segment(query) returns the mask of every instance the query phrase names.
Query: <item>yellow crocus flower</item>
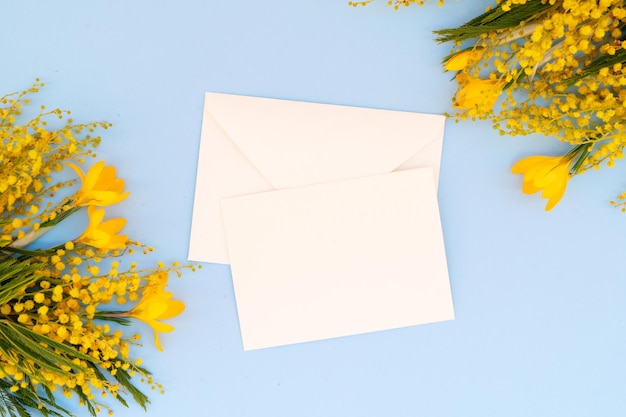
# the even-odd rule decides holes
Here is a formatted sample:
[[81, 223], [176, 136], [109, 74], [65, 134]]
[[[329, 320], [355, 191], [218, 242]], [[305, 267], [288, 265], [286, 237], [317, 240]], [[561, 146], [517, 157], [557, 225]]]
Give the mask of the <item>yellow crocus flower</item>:
[[143, 293], [142, 298], [136, 306], [124, 315], [138, 319], [148, 324], [154, 330], [154, 341], [156, 346], [159, 351], [164, 351], [158, 337], [160, 332], [170, 332], [174, 330], [174, 326], [164, 323], [158, 320], [165, 320], [176, 316], [183, 312], [185, 308], [185, 304], [181, 301], [171, 299], [173, 294], [164, 290], [167, 283], [167, 279], [163, 279], [161, 283], [147, 287]]
[[545, 209], [547, 211], [551, 210], [560, 200], [565, 193], [568, 181], [571, 177], [570, 170], [573, 159], [570, 155], [553, 157], [549, 156], [532, 156], [522, 159], [513, 165], [511, 171], [515, 174], [520, 174], [524, 175], [523, 180], [522, 191], [526, 194], [532, 194], [542, 190], [541, 196], [548, 199]]
[[128, 196], [129, 192], [123, 192], [124, 186], [124, 181], [120, 178], [116, 178], [116, 169], [112, 166], [105, 166], [105, 161], [100, 161], [93, 165], [85, 175], [78, 165], [71, 163], [67, 163], [78, 175], [81, 179], [82, 183], [82, 187], [78, 194], [76, 201], [72, 204], [75, 206], [88, 206], [92, 205], [99, 206], [106, 206], [118, 203], [123, 200]]
[[109, 250], [114, 249], [125, 249], [128, 239], [127, 235], [122, 235], [117, 233], [125, 226], [126, 222], [125, 218], [116, 218], [104, 221], [105, 209], [98, 209], [94, 206], [88, 206], [89, 225], [80, 237], [74, 240], [75, 243], [81, 243], [96, 248]]
[[457, 93], [455, 102], [453, 104], [454, 108], [467, 111], [470, 116], [477, 116], [489, 112], [493, 107], [502, 92], [505, 83], [499, 80], [483, 79], [466, 76], [462, 72], [457, 78], [461, 87]]
[[483, 50], [479, 49], [471, 49], [469, 50], [461, 51], [453, 55], [445, 61], [444, 66], [445, 71], [460, 71], [466, 68], [470, 65], [476, 63], [480, 59], [484, 52]]

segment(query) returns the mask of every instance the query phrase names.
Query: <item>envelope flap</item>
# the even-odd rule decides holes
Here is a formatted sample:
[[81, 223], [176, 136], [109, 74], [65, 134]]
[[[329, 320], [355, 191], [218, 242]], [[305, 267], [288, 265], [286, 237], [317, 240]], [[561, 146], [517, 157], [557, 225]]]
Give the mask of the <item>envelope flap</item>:
[[390, 172], [434, 141], [442, 141], [445, 116], [303, 102], [213, 93], [206, 93], [206, 104], [210, 113], [230, 138], [274, 188], [284, 188]]

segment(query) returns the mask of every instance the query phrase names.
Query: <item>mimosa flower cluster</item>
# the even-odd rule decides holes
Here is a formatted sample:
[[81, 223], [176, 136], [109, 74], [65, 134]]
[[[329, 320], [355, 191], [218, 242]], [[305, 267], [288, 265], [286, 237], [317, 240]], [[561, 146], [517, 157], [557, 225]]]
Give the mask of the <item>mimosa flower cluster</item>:
[[[626, 24], [626, 6], [624, 0], [500, 0], [493, 7], [459, 27], [436, 31], [438, 41], [454, 43], [454, 51], [444, 59], [444, 69], [456, 72], [458, 87], [453, 99], [456, 120], [475, 119], [490, 120], [501, 134], [516, 135], [540, 134], [570, 144], [572, 149], [565, 155], [555, 156], [548, 160], [543, 157], [531, 157], [515, 165], [512, 172], [524, 175], [524, 193], [540, 192], [548, 199], [547, 210], [552, 209], [562, 196], [571, 177], [591, 169], [614, 165], [623, 156], [626, 143], [626, 42], [623, 35]], [[613, 203], [624, 206], [623, 199]]]
[[[422, 6], [429, 0], [388, 0], [387, 4], [394, 7], [396, 10], [403, 6], [407, 7], [413, 5], [417, 5]], [[364, 6], [374, 1], [375, 0], [366, 0], [364, 1], [355, 2], [349, 1], [348, 4], [355, 7], [360, 6]], [[441, 7], [444, 3], [444, 0], [437, 0], [437, 4]]]
[[[155, 268], [141, 269], [132, 258], [134, 254], [149, 253], [152, 249], [131, 240], [122, 231], [126, 222], [123, 218], [107, 218], [106, 207], [123, 202], [129, 195], [114, 167], [102, 161], [94, 163], [85, 173], [81, 167], [89, 157], [95, 157], [94, 149], [102, 140], [93, 134], [96, 130], [110, 128], [108, 123], [76, 124], [69, 116], [69, 112], [42, 108], [31, 119], [22, 114], [31, 96], [43, 86], [39, 81], [24, 92], [5, 95], [0, 101], [0, 415], [15, 416], [41, 415], [46, 416], [70, 416], [75, 414], [58, 403], [59, 395], [74, 399], [77, 407], [83, 406], [89, 414], [96, 416], [102, 409], [111, 412], [106, 397], [127, 406], [130, 398], [144, 408], [150, 400], [134, 383], [138, 377], [152, 389], [163, 390], [153, 379], [134, 350], [139, 346], [139, 336], [122, 328], [136, 318], [154, 329], [154, 343], [162, 351], [158, 333], [173, 331], [173, 325], [161, 322], [182, 313], [185, 305], [165, 289], [170, 274], [179, 275], [185, 267], [175, 263], [168, 266], [160, 262]], [[89, 219], [82, 234], [69, 237], [49, 247], [38, 247], [41, 237], [50, 230], [61, 227], [64, 219], [84, 208]]]

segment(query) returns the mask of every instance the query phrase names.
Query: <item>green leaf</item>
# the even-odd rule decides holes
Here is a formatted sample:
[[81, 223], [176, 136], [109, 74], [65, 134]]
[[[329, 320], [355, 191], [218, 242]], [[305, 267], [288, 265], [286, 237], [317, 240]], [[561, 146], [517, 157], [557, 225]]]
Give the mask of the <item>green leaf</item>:
[[39, 280], [42, 276], [37, 271], [41, 269], [43, 265], [39, 263], [34, 263], [30, 261], [21, 261], [15, 258], [10, 257], [6, 257], [0, 261], [0, 305], [6, 303], [12, 299], [16, 298], [27, 286]]
[[61, 366], [66, 366], [76, 371], [85, 371], [85, 368], [73, 362], [74, 357], [89, 362], [93, 362], [94, 358], [84, 354], [72, 347], [55, 341], [47, 336], [41, 335], [25, 327], [7, 320], [0, 320], [0, 351], [9, 357], [18, 357], [18, 362], [16, 366], [26, 369], [29, 373], [34, 370], [27, 368], [27, 362], [31, 361], [37, 365], [38, 369], [45, 369], [52, 372], [69, 375], [69, 372], [62, 369]]
[[79, 398], [87, 408], [89, 412], [93, 417], [97, 417], [98, 415], [96, 409], [91, 401], [86, 394], [84, 394], [80, 388], [77, 388], [73, 390], [77, 395]]
[[149, 398], [132, 384], [131, 378], [127, 371], [120, 368], [118, 370], [114, 377], [132, 396], [136, 403], [140, 405], [144, 410], [147, 410], [147, 405], [150, 403]]
[[[570, 153], [576, 157], [576, 161], [570, 170], [571, 175], [577, 173], [587, 157], [591, 152], [591, 143], [584, 143], [576, 146]], [[578, 154], [578, 156], [574, 155]]]
[[626, 50], [620, 49], [613, 55], [604, 54], [590, 63], [590, 64], [583, 68], [581, 72], [563, 81], [569, 86], [572, 86], [587, 77], [598, 74], [601, 69], [611, 67], [616, 64], [622, 64], [626, 62]]
[[440, 43], [451, 42], [461, 42], [468, 39], [476, 38], [483, 34], [496, 32], [517, 27], [523, 22], [527, 23], [535, 19], [546, 10], [554, 6], [540, 0], [531, 0], [522, 5], [513, 5], [509, 11], [502, 10], [502, 5], [499, 5], [456, 28], [443, 29], [434, 31], [437, 36], [435, 40]]
[[[83, 207], [73, 207], [68, 210], [62, 212], [53, 219], [42, 223], [40, 227], [52, 227], [56, 225], [68, 217], [72, 214], [81, 209]], [[66, 202], [63, 204], [67, 205], [71, 204], [72, 200], [71, 199]]]
[[45, 417], [75, 417], [72, 413], [57, 404], [50, 390], [46, 387], [45, 391], [47, 398], [38, 397], [36, 387], [30, 384], [25, 388], [21, 388], [15, 392], [10, 391], [12, 383], [4, 379], [0, 379], [0, 416], [5, 417], [28, 417], [32, 416], [31, 410]]

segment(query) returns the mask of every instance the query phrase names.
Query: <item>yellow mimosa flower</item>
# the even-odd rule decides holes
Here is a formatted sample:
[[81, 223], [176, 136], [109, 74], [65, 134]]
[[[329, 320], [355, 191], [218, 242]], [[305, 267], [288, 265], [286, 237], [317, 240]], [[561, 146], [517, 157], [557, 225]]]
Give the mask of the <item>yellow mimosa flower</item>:
[[504, 86], [504, 82], [499, 80], [484, 79], [469, 77], [462, 73], [457, 78], [461, 87], [457, 93], [455, 101], [452, 106], [457, 109], [464, 110], [471, 116], [481, 115], [490, 111], [493, 107], [502, 92]]
[[541, 196], [548, 199], [545, 209], [547, 211], [551, 210], [560, 200], [565, 192], [570, 175], [570, 168], [573, 160], [570, 155], [553, 157], [547, 156], [533, 156], [522, 159], [513, 165], [511, 171], [515, 174], [524, 174], [522, 191], [527, 194], [532, 194], [542, 190]]
[[148, 324], [154, 330], [154, 338], [155, 344], [159, 351], [164, 351], [159, 340], [159, 332], [170, 332], [174, 330], [174, 326], [158, 321], [168, 319], [176, 316], [183, 312], [185, 308], [185, 304], [181, 301], [171, 299], [173, 294], [164, 290], [168, 279], [164, 279], [160, 284], [147, 287], [144, 291], [140, 302], [131, 310], [123, 315], [138, 319]]
[[125, 249], [128, 239], [127, 235], [122, 235], [117, 233], [127, 224], [125, 218], [116, 218], [104, 221], [105, 209], [98, 209], [93, 206], [88, 206], [89, 224], [87, 228], [81, 236], [73, 241], [77, 243], [82, 243], [100, 249]]
[[105, 166], [105, 161], [100, 161], [93, 165], [88, 171], [86, 176], [78, 166], [72, 163], [66, 164], [76, 171], [82, 182], [82, 187], [78, 194], [78, 198], [73, 204], [76, 206], [88, 206], [92, 205], [99, 206], [108, 206], [119, 202], [123, 200], [128, 196], [129, 192], [123, 192], [124, 186], [124, 182], [121, 178], [116, 178], [116, 169], [112, 166]]
[[458, 71], [462, 70], [466, 68], [470, 65], [476, 63], [480, 59], [484, 52], [483, 50], [479, 49], [472, 49], [470, 50], [461, 51], [451, 56], [444, 64], [444, 69], [447, 71]]

